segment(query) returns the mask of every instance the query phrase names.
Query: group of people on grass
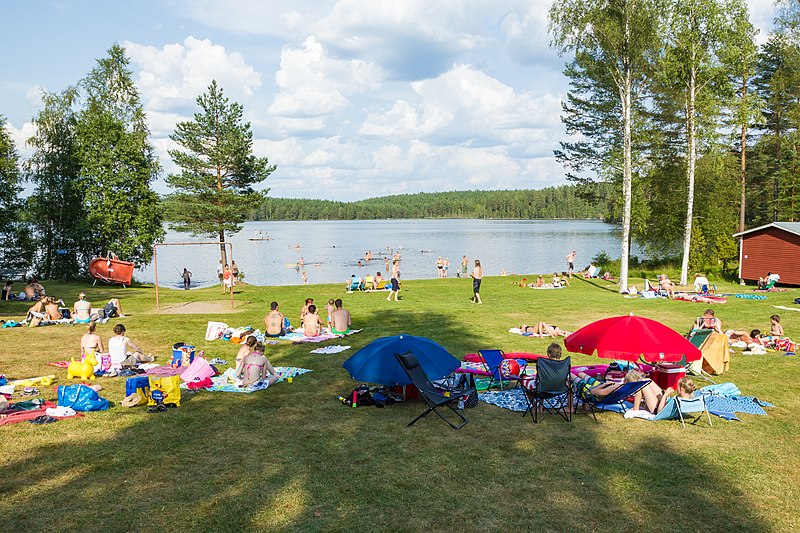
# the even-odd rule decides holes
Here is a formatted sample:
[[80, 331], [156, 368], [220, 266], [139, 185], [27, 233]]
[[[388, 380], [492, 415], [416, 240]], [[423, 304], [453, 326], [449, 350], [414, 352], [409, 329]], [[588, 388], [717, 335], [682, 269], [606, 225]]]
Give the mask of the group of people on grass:
[[[639, 369], [632, 369], [627, 371], [622, 381], [609, 380], [605, 381], [589, 375], [582, 371], [578, 371], [570, 374], [570, 380], [573, 391], [582, 400], [594, 403], [598, 402], [615, 391], [625, 383], [649, 381]], [[665, 406], [670, 396], [676, 393], [681, 399], [693, 399], [696, 388], [691, 378], [684, 377], [679, 380], [675, 390], [669, 387], [662, 389], [652, 380], [643, 388], [634, 395], [632, 410], [645, 410], [655, 415]], [[549, 359], [560, 360], [562, 356], [562, 347], [557, 343], [553, 342], [548, 346], [546, 354]]]
[[5, 282], [0, 299], [7, 301], [15, 300], [18, 301], [33, 301], [40, 300], [46, 296], [46, 290], [36, 277], [32, 277], [28, 282], [20, 293], [14, 293], [13, 288], [13, 282], [9, 280]]
[[124, 317], [120, 301], [116, 298], [112, 298], [101, 308], [95, 309], [90, 302], [86, 300], [86, 293], [81, 292], [71, 310], [64, 306], [63, 300], [58, 300], [51, 296], [43, 296], [28, 309], [24, 323], [31, 327], [36, 326], [43, 322], [52, 322], [56, 321], [71, 322], [78, 324], [87, 324], [93, 321], [103, 320], [116, 317]]
[[[344, 335], [350, 333], [351, 321], [350, 312], [343, 308], [343, 300], [330, 298], [324, 308], [327, 315], [324, 323], [320, 317], [313, 298], [307, 298], [300, 312], [300, 322], [302, 326], [304, 335], [311, 337], [322, 335], [324, 324], [331, 333]], [[279, 309], [277, 300], [270, 303], [270, 311], [264, 316], [265, 326], [265, 337], [282, 337], [292, 330], [290, 322]]]

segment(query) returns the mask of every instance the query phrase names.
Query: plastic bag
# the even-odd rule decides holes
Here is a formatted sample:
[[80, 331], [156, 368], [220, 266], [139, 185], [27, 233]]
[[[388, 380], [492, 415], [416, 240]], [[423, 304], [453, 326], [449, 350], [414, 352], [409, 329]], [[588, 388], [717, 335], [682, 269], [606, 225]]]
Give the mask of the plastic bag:
[[75, 410], [84, 412], [91, 411], [107, 410], [110, 405], [108, 400], [100, 397], [98, 393], [89, 387], [80, 384], [66, 386], [58, 385], [58, 406], [69, 407]]

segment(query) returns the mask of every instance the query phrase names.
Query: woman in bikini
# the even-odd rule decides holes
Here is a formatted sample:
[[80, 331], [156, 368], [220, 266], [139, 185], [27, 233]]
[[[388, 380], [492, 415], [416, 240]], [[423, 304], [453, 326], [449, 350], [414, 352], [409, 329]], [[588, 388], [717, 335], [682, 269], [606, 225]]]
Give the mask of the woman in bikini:
[[251, 353], [244, 357], [236, 368], [236, 377], [242, 380], [242, 386], [248, 387], [258, 382], [264, 382], [267, 387], [273, 385], [281, 378], [264, 354], [265, 351], [263, 343], [256, 343]]
[[551, 325], [544, 322], [540, 322], [536, 325], [520, 325], [519, 329], [524, 333], [533, 334], [539, 336], [564, 337], [568, 336], [570, 332], [563, 330], [557, 326]]
[[80, 346], [82, 355], [93, 354], [98, 354], [103, 352], [104, 348], [102, 340], [100, 336], [95, 333], [96, 327], [95, 322], [90, 322], [87, 328], [87, 332], [81, 337]]
[[[620, 387], [623, 384], [611, 381], [603, 382], [580, 371], [577, 375], [571, 375], [574, 390], [580, 398], [595, 403], [607, 396]], [[663, 408], [669, 395], [675, 391], [671, 387], [663, 390], [651, 380], [646, 386], [634, 395], [633, 410], [645, 409], [655, 415]], [[639, 382], [648, 380], [639, 370], [631, 370], [626, 373], [623, 383]]]
[[248, 335], [244, 342], [242, 344], [236, 356], [236, 368], [238, 368], [241, 361], [248, 355], [253, 351], [253, 347], [256, 345], [257, 341], [256, 337], [252, 335]]

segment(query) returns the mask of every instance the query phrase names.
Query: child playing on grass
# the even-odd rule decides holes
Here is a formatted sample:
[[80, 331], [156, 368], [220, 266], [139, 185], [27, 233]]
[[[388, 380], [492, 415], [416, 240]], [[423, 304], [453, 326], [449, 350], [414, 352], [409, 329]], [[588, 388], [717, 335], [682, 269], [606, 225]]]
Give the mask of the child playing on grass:
[[782, 326], [780, 323], [780, 315], [775, 314], [770, 317], [771, 324], [770, 335], [774, 336], [783, 337], [784, 335], [784, 331]]
[[265, 350], [263, 343], [257, 342], [254, 346], [252, 352], [245, 356], [237, 366], [236, 373], [237, 378], [242, 379], [242, 387], [248, 387], [259, 382], [264, 383], [267, 387], [278, 381], [280, 377], [274, 368], [264, 354]]

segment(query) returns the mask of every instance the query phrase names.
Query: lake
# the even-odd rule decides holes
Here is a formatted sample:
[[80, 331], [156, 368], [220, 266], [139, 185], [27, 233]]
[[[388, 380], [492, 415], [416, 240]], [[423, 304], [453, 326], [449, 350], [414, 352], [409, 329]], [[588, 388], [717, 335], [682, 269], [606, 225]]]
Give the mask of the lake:
[[[531, 220], [489, 220], [417, 219], [411, 220], [309, 221], [246, 222], [241, 232], [227, 237], [233, 246], [233, 256], [248, 283], [258, 285], [285, 285], [302, 284], [304, 271], [309, 284], [343, 282], [353, 274], [363, 277], [380, 271], [386, 277], [384, 258], [388, 249], [401, 251], [401, 280], [437, 277], [436, 261], [438, 256], [450, 258], [449, 275], [455, 277], [463, 254], [468, 257], [471, 271], [475, 259], [480, 259], [486, 275], [500, 275], [502, 271], [509, 273], [549, 273], [566, 270], [564, 256], [572, 250], [577, 250], [576, 269], [583, 269], [595, 255], [605, 250], [611, 257], [619, 257], [620, 235], [615, 225], [595, 221]], [[207, 286], [216, 282], [216, 266], [219, 260], [218, 245], [170, 246], [158, 248], [159, 283], [165, 286], [182, 287], [180, 274], [185, 266], [193, 273], [193, 286]], [[165, 242], [214, 240], [168, 231]], [[154, 282], [152, 264], [134, 274], [137, 281]], [[274, 240], [253, 241], [249, 239], [259, 230]], [[373, 260], [364, 264], [363, 257], [367, 250], [372, 250]], [[304, 270], [295, 266], [302, 256], [306, 264]], [[635, 246], [631, 253], [639, 254]]]

